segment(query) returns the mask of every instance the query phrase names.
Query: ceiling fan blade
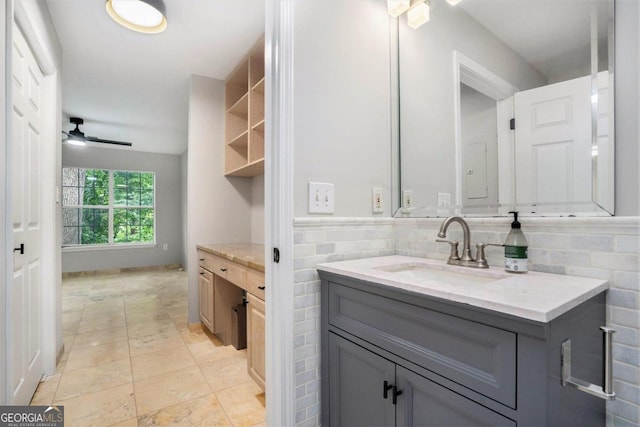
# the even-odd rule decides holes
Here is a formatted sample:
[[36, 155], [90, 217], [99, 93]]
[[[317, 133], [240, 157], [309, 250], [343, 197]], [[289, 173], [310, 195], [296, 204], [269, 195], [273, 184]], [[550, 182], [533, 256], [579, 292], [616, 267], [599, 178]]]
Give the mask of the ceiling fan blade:
[[132, 146], [132, 143], [119, 141], [109, 140], [93, 137], [87, 136], [86, 139], [87, 141], [92, 142], [103, 143], [116, 145], [127, 146]]

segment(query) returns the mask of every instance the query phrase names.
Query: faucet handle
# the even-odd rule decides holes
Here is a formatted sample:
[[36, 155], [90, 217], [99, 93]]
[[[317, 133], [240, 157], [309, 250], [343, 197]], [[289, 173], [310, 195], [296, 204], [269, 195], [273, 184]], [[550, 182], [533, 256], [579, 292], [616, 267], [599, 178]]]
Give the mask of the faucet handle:
[[503, 244], [483, 243], [476, 243], [476, 257], [475, 261], [478, 267], [483, 268], [489, 268], [488, 263], [485, 256], [485, 246], [496, 246], [503, 247]]
[[451, 250], [449, 260], [460, 260], [460, 258], [458, 254], [458, 242], [456, 241], [449, 241], [445, 239], [436, 239], [436, 242], [443, 243], [447, 243], [451, 246]]

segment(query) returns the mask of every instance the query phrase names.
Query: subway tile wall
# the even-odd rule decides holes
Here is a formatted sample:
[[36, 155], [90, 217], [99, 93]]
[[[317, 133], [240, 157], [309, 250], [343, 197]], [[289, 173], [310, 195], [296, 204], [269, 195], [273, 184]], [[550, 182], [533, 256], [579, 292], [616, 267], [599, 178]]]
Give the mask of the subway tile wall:
[[[607, 323], [618, 331], [614, 336], [614, 379], [617, 399], [607, 404], [607, 427], [640, 426], [640, 217], [580, 218], [524, 218], [520, 220], [529, 244], [529, 269], [537, 271], [607, 279], [611, 285], [607, 297]], [[319, 426], [320, 370], [319, 279], [315, 267], [317, 263], [395, 254], [446, 259], [449, 253], [448, 245], [434, 242], [442, 219], [302, 218], [295, 220], [295, 296], [296, 421], [299, 426]], [[470, 218], [471, 242], [503, 243], [508, 233], [510, 221], [505, 218], [477, 219]], [[503, 250], [498, 247], [487, 247], [486, 252], [490, 266], [503, 266]], [[447, 237], [462, 241], [459, 226], [452, 224]]]

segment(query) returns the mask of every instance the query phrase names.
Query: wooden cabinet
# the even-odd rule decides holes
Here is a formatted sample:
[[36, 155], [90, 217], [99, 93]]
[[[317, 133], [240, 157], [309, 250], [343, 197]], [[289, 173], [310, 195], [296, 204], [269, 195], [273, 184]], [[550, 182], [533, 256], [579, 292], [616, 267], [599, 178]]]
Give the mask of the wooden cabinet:
[[264, 46], [264, 41], [260, 40], [246, 57], [231, 74], [225, 85], [225, 176], [243, 176], [248, 177], [262, 175], [264, 171], [264, 89], [265, 85]]
[[200, 314], [202, 323], [226, 345], [234, 342], [234, 316], [238, 316], [237, 306], [243, 302], [243, 290], [246, 295], [246, 336], [248, 373], [263, 390], [265, 390], [265, 277], [264, 272], [199, 249], [198, 253], [200, 270], [199, 282]]
[[605, 324], [605, 296], [602, 292], [546, 324], [483, 309], [331, 273], [321, 270], [322, 424], [328, 426], [382, 425], [387, 426], [528, 426], [605, 425], [605, 401], [561, 384], [561, 343], [569, 337], [580, 349], [572, 362], [572, 368], [580, 371], [579, 377], [594, 383], [600, 382], [602, 375], [602, 339], [599, 326]]
[[247, 353], [248, 373], [264, 391], [265, 389], [265, 316], [265, 302], [252, 294], [248, 293], [247, 296], [248, 303], [247, 308]]
[[213, 276], [211, 272], [206, 270], [203, 268], [199, 268], [198, 284], [199, 304], [199, 309], [201, 322], [212, 332], [214, 332], [214, 305], [213, 282]]

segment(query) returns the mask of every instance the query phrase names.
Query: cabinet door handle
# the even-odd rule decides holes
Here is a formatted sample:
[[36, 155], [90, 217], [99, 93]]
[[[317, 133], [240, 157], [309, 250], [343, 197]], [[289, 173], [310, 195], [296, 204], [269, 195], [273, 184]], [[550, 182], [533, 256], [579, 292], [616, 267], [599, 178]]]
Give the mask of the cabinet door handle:
[[386, 381], [384, 381], [383, 386], [383, 398], [386, 399], [388, 398], [388, 391], [396, 388], [392, 385], [391, 385]]
[[206, 274], [203, 272], [198, 273], [201, 275], [202, 275]]
[[204, 258], [199, 258], [199, 261], [203, 261], [206, 259]]
[[403, 394], [402, 390], [397, 389], [397, 388], [398, 387], [394, 386], [393, 387], [392, 401], [393, 405], [396, 405], [397, 403], [397, 397]]
[[227, 268], [222, 268], [220, 269], [222, 272], [226, 272], [227, 270]]
[[258, 289], [263, 290], [265, 290], [266, 286], [258, 286]]

